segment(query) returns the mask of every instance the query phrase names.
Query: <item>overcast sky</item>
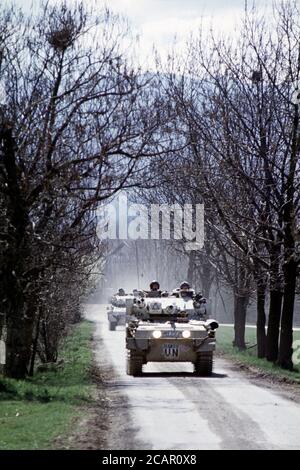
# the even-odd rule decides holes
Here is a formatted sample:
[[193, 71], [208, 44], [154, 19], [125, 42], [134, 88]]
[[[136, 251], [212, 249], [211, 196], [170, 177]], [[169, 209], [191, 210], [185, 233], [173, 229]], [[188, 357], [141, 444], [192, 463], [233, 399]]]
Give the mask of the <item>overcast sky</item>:
[[[107, 0], [106, 4], [114, 10], [126, 15], [129, 19], [134, 30], [140, 34], [140, 52], [141, 60], [144, 61], [151, 53], [153, 45], [163, 54], [167, 53], [168, 49], [172, 46], [175, 34], [179, 45], [183, 43], [191, 31], [196, 32], [201, 23], [203, 27], [210, 28], [212, 23], [218, 31], [230, 32], [238, 21], [244, 14], [245, 10], [245, 2], [249, 8], [253, 5], [253, 0], [204, 0]], [[255, 0], [256, 5], [260, 10], [272, 4], [272, 0]]]
[[[184, 43], [190, 32], [196, 32], [201, 23], [204, 27], [209, 28], [213, 22], [215, 29], [221, 31], [230, 32], [244, 13], [245, 9], [245, 1], [247, 1], [249, 9], [253, 3], [253, 0], [86, 0], [86, 3], [106, 4], [111, 9], [126, 16], [129, 20], [133, 31], [140, 36], [139, 47], [139, 54], [141, 61], [145, 65], [154, 45], [163, 55], [167, 54], [168, 49], [172, 46], [175, 34], [179, 47]], [[261, 9], [272, 4], [272, 0], [255, 0], [256, 5]], [[29, 9], [32, 0], [15, 0], [15, 3]], [[49, 0], [57, 3], [61, 0]], [[33, 0], [34, 4], [40, 0]]]

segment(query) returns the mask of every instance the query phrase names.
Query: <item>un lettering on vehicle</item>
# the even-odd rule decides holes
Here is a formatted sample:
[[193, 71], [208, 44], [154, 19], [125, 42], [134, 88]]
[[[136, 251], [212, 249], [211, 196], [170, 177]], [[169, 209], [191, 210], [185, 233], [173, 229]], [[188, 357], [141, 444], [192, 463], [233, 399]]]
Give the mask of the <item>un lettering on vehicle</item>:
[[163, 348], [164, 353], [165, 357], [170, 358], [178, 358], [179, 356], [179, 348], [177, 345], [171, 344], [165, 344]]

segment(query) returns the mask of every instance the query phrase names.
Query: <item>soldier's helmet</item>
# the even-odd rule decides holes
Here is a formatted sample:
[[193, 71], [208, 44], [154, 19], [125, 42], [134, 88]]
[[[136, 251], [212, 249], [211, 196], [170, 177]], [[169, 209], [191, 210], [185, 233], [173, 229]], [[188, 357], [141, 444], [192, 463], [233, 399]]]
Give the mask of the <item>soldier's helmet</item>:
[[191, 288], [189, 283], [185, 281], [181, 283], [180, 286], [180, 290], [190, 290], [190, 288]]
[[153, 291], [158, 291], [160, 287], [160, 285], [158, 281], [157, 280], [153, 280], [150, 284], [150, 290]]

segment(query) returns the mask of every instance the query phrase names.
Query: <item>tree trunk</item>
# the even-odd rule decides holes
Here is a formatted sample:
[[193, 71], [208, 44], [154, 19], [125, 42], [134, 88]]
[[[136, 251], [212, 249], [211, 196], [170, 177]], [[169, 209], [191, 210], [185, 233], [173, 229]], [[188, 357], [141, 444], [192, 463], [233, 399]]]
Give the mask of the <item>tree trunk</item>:
[[[4, 334], [5, 322], [5, 315], [0, 312], [0, 341], [4, 341], [5, 342]], [[0, 363], [0, 375], [4, 373], [5, 370], [4, 365], [5, 364]], [[1, 347], [1, 343], [0, 345]], [[3, 357], [2, 359], [4, 359]]]
[[234, 298], [234, 330], [235, 334], [233, 344], [233, 346], [237, 347], [241, 350], [246, 349], [245, 336], [246, 318], [248, 302], [249, 302], [249, 295], [240, 295], [237, 293], [235, 293]]
[[280, 266], [281, 248], [280, 243], [275, 243], [271, 245], [270, 254], [270, 294], [269, 313], [267, 337], [267, 349], [266, 356], [268, 361], [275, 362], [277, 361], [278, 357], [279, 335], [282, 305], [282, 299], [283, 295], [282, 290], [282, 276], [280, 270]]
[[211, 233], [209, 229], [207, 231], [207, 239], [204, 245], [204, 250], [198, 253], [197, 260], [197, 272], [200, 282], [202, 293], [203, 296], [208, 299], [210, 298], [210, 293], [213, 282], [215, 278], [215, 274], [216, 272], [210, 261], [213, 249], [213, 245], [211, 239]]
[[36, 324], [36, 326], [33, 344], [31, 357], [30, 359], [29, 376], [31, 376], [32, 377], [34, 373], [34, 368], [37, 351], [38, 345], [39, 334], [40, 330], [40, 326], [41, 312], [39, 312]]
[[280, 342], [278, 363], [282, 368], [292, 370], [293, 368], [292, 356], [293, 352], [292, 346], [293, 340], [293, 320], [295, 296], [296, 281], [297, 275], [297, 263], [292, 259], [286, 264], [284, 271], [285, 273], [285, 279], [284, 296], [282, 313], [281, 324]]
[[192, 249], [189, 254], [189, 261], [187, 275], [187, 282], [192, 286], [194, 283], [195, 278], [194, 274], [195, 268], [195, 253]]
[[5, 324], [5, 316], [4, 314], [0, 312], [0, 340], [1, 340], [3, 336], [3, 332]]
[[15, 143], [12, 134], [12, 128], [8, 125], [4, 125], [1, 131], [0, 139], [2, 143], [3, 161], [7, 177], [8, 199], [8, 208], [7, 213], [9, 220], [9, 243], [3, 255], [4, 262], [2, 268], [2, 288], [5, 293], [5, 302], [2, 300], [1, 309], [5, 314], [6, 320], [6, 354], [5, 375], [14, 378], [24, 378], [27, 372], [27, 368], [30, 357], [33, 323], [33, 310], [28, 307], [24, 293], [26, 289], [29, 279], [24, 279], [23, 275], [27, 268], [27, 261], [30, 257], [30, 247], [28, 241], [27, 232], [30, 226], [26, 204], [24, 200], [19, 182], [19, 171], [16, 163], [15, 150]]
[[267, 349], [266, 354], [267, 360], [273, 362], [277, 361], [278, 357], [279, 336], [280, 324], [282, 305], [282, 299], [283, 295], [281, 290], [270, 290], [270, 298], [269, 315], [267, 337]]
[[292, 370], [293, 368], [292, 356], [293, 352], [292, 348], [293, 338], [293, 320], [296, 284], [297, 273], [296, 234], [298, 233], [297, 226], [298, 221], [297, 216], [297, 208], [295, 205], [295, 191], [296, 193], [295, 179], [297, 172], [297, 167], [299, 156], [299, 108], [297, 103], [294, 109], [294, 113], [292, 137], [291, 153], [289, 165], [289, 170], [286, 185], [286, 201], [283, 212], [284, 232], [284, 263], [283, 267], [284, 279], [284, 296], [282, 312], [280, 340], [278, 363], [282, 368]]
[[201, 269], [199, 270], [201, 286], [202, 288], [202, 295], [209, 300], [212, 283], [213, 285], [214, 274], [212, 271], [212, 267], [210, 263], [204, 260], [201, 264]]
[[257, 354], [258, 358], [264, 358], [266, 354], [266, 333], [265, 328], [266, 324], [265, 303], [265, 299], [266, 287], [259, 282], [258, 281], [257, 292]]
[[48, 331], [47, 320], [43, 319], [41, 324], [40, 333], [40, 343], [39, 354], [40, 358], [43, 363], [56, 362], [58, 357], [58, 339], [57, 334], [55, 337], [51, 335], [51, 330]]
[[33, 328], [33, 315], [25, 306], [21, 315], [21, 306], [18, 307], [18, 315], [9, 315], [7, 322], [6, 358], [5, 371], [5, 376], [20, 379], [24, 378], [28, 372], [28, 367], [30, 359]]

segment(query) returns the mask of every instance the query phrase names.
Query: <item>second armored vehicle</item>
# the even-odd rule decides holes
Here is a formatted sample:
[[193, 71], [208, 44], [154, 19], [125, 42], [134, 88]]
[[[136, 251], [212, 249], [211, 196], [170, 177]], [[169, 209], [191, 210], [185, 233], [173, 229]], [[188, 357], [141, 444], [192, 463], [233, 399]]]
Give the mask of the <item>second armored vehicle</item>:
[[112, 304], [108, 308], [107, 314], [109, 326], [109, 330], [114, 331], [118, 325], [124, 326], [126, 323], [126, 299], [132, 299], [134, 298], [132, 294], [125, 294], [123, 295], [115, 295], [112, 297], [110, 303]]

